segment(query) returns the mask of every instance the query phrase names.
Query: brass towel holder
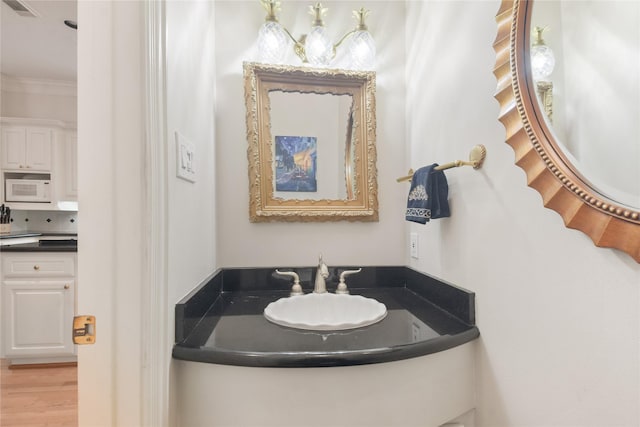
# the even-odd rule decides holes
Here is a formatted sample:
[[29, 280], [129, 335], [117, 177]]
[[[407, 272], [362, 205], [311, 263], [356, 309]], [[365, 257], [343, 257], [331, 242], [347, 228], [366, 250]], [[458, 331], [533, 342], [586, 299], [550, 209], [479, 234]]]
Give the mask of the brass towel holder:
[[[437, 166], [434, 170], [444, 170], [457, 167], [466, 166], [471, 166], [475, 169], [481, 168], [486, 157], [487, 152], [485, 145], [480, 144], [473, 147], [470, 152], [468, 161], [458, 160], [441, 165]], [[411, 181], [414, 172], [413, 169], [410, 169], [407, 175], [396, 179], [396, 182]]]

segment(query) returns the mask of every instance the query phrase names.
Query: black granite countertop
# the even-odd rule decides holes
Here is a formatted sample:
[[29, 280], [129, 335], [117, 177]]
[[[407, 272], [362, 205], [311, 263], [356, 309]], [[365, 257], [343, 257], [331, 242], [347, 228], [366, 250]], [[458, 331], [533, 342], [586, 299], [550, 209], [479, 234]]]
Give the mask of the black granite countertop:
[[[173, 350], [173, 358], [200, 362], [259, 367], [316, 367], [356, 365], [387, 362], [421, 356], [445, 350], [476, 339], [479, 335], [474, 316], [474, 294], [405, 267], [364, 267], [362, 273], [348, 277], [350, 293], [373, 298], [385, 304], [389, 313], [382, 321], [366, 327], [341, 331], [310, 331], [278, 326], [266, 320], [262, 312], [269, 303], [288, 296], [290, 281], [274, 274], [272, 269], [239, 269], [221, 270], [205, 283], [201, 285], [176, 306], [176, 343]], [[295, 268], [303, 284], [310, 283], [315, 270], [310, 268]], [[339, 272], [353, 267], [332, 268], [328, 288], [333, 293]]]
[[42, 235], [42, 233], [34, 232], [15, 232], [11, 233], [5, 234], [0, 234], [0, 240], [9, 239], [28, 237], [38, 237]]
[[0, 252], [77, 252], [77, 238], [73, 238], [71, 239], [41, 240], [37, 242], [27, 243], [12, 244], [0, 246]]
[[29, 237], [52, 236], [77, 236], [77, 233], [69, 232], [49, 232], [27, 231], [20, 231], [16, 232], [12, 232], [7, 234], [0, 234], [0, 240], [8, 239]]

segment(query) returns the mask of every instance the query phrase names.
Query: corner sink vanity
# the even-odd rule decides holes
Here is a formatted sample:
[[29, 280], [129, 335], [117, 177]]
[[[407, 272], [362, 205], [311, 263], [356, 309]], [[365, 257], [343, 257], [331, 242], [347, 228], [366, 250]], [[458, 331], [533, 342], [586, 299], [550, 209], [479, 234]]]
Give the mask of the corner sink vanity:
[[[256, 268], [221, 269], [176, 305], [176, 337], [173, 354], [180, 408], [179, 413], [181, 424], [190, 426], [211, 425], [414, 425], [439, 426], [473, 409], [473, 369], [474, 341], [479, 335], [474, 316], [474, 294], [405, 267], [366, 267], [347, 278], [349, 295], [336, 295], [344, 281], [338, 282], [342, 272], [354, 271], [354, 267], [335, 267], [326, 269], [326, 293], [311, 293], [317, 268]], [[320, 321], [319, 326], [276, 324], [268, 315], [280, 304], [295, 304], [295, 309], [310, 310], [309, 303], [327, 304], [331, 309], [360, 300], [371, 305], [374, 320], [362, 326], [335, 327]], [[299, 278], [304, 296], [291, 296], [293, 276], [281, 275], [284, 270], [294, 271]], [[310, 403], [319, 399], [326, 403], [315, 410]]]

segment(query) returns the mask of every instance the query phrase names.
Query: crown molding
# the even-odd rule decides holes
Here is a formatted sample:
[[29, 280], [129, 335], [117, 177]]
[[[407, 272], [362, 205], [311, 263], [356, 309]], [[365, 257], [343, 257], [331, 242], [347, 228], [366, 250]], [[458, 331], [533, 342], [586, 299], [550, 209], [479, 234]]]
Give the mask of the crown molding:
[[77, 83], [74, 81], [48, 80], [9, 76], [0, 73], [0, 88], [3, 92], [58, 96], [64, 96], [77, 97]]
[[30, 118], [28, 117], [8, 117], [0, 116], [0, 125], [32, 126], [38, 126], [51, 127], [58, 128], [66, 130], [77, 130], [77, 123], [73, 122], [67, 122], [59, 120], [53, 119]]

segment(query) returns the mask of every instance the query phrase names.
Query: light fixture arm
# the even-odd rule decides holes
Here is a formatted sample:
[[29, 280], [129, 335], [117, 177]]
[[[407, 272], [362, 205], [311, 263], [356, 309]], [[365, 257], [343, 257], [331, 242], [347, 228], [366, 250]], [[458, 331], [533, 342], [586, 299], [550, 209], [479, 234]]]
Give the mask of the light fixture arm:
[[359, 30], [357, 28], [346, 33], [338, 42], [334, 44], [333, 48], [334, 54], [335, 56], [336, 49], [347, 39], [355, 33], [355, 32]]
[[346, 40], [353, 35], [358, 31], [369, 31], [365, 21], [367, 16], [369, 15], [370, 11], [363, 8], [359, 8], [361, 9], [352, 11], [353, 17], [357, 20], [358, 24], [357, 24], [356, 28], [346, 33], [333, 47], [333, 53], [335, 57], [337, 48]]
[[282, 28], [287, 36], [293, 41], [294, 45], [294, 50], [297, 56], [301, 59], [304, 64], [308, 62], [306, 55], [304, 46], [306, 38], [306, 34], [302, 35], [298, 41], [289, 31], [286, 27], [282, 26]]

